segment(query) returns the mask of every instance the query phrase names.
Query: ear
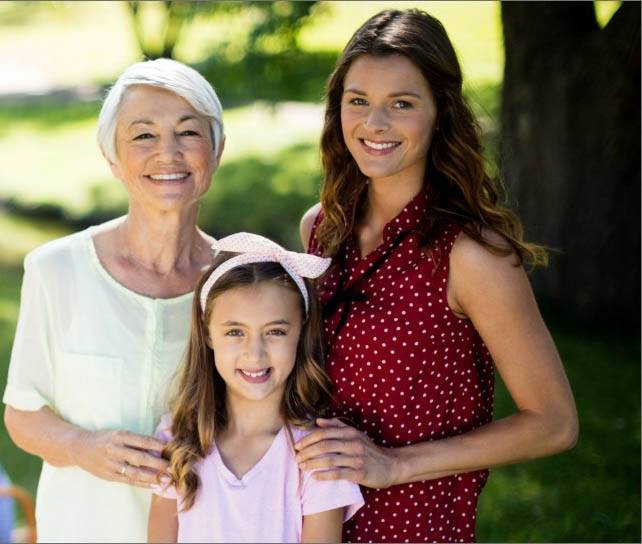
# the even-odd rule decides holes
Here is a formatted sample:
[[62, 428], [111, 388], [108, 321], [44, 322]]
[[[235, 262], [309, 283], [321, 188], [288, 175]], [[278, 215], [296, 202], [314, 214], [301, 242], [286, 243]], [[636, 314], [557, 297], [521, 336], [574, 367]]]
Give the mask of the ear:
[[122, 180], [120, 167], [119, 167], [118, 163], [113, 162], [107, 157], [105, 153], [101, 149], [101, 152], [106, 161], [107, 161], [111, 171], [115, 178]]
[[209, 348], [213, 350], [213, 343], [209, 332], [207, 329], [205, 330], [204, 339], [206, 344]]

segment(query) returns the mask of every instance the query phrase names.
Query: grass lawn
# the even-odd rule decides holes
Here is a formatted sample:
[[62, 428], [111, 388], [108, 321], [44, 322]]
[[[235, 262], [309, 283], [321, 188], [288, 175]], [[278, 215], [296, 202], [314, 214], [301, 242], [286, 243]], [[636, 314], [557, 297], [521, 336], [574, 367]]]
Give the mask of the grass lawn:
[[[574, 330], [564, 325], [555, 325], [552, 329], [576, 397], [581, 423], [580, 438], [575, 450], [555, 457], [493, 470], [479, 505], [478, 537], [480, 541], [631, 542], [640, 541], [640, 339], [597, 337]], [[0, 227], [11, 242], [11, 256], [0, 262], [0, 390], [4, 390], [6, 373], [18, 310], [21, 275], [19, 260], [25, 251], [49, 238], [65, 234], [64, 228], [53, 230], [51, 225], [19, 221], [0, 215]], [[14, 482], [35, 493], [40, 461], [20, 451], [10, 441], [3, 426], [0, 426], [0, 442], [1, 460]], [[507, 415], [513, 410], [512, 401], [498, 379], [496, 399], [496, 417]]]

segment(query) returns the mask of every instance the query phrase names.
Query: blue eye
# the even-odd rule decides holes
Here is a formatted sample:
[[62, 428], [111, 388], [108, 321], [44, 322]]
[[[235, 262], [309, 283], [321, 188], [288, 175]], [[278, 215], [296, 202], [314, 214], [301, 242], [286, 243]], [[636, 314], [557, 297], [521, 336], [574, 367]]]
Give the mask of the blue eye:
[[399, 101], [395, 102], [394, 107], [397, 109], [408, 109], [412, 108], [412, 104], [404, 100], [397, 100]]

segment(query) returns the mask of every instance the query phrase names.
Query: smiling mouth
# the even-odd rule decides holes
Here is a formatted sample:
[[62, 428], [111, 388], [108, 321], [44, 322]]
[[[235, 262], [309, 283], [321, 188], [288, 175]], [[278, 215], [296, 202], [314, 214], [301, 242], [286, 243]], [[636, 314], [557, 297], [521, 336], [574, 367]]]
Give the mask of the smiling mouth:
[[384, 155], [390, 153], [399, 146], [400, 146], [402, 142], [394, 141], [376, 142], [371, 140], [365, 139], [358, 139], [361, 143], [364, 150], [370, 154], [377, 155]]
[[180, 183], [186, 180], [192, 174], [189, 172], [175, 172], [177, 173], [161, 174], [156, 174], [146, 175], [145, 177], [157, 184], [172, 183]]
[[246, 381], [250, 383], [263, 383], [267, 381], [271, 375], [272, 371], [272, 367], [261, 369], [238, 369], [237, 371], [242, 378]]

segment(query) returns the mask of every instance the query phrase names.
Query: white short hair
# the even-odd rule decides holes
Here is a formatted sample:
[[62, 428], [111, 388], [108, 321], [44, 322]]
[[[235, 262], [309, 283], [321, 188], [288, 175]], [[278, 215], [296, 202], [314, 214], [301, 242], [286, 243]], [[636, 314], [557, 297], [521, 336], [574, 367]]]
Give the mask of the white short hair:
[[115, 138], [118, 113], [124, 96], [128, 87], [132, 85], [148, 85], [168, 90], [183, 98], [199, 113], [207, 117], [209, 121], [214, 149], [214, 153], [218, 152], [224, 132], [222, 106], [211, 84], [198, 72], [185, 64], [169, 59], [162, 58], [154, 60], [138, 62], [128, 67], [119, 77], [106, 96], [99, 115], [97, 134], [98, 145], [109, 161], [116, 162]]

